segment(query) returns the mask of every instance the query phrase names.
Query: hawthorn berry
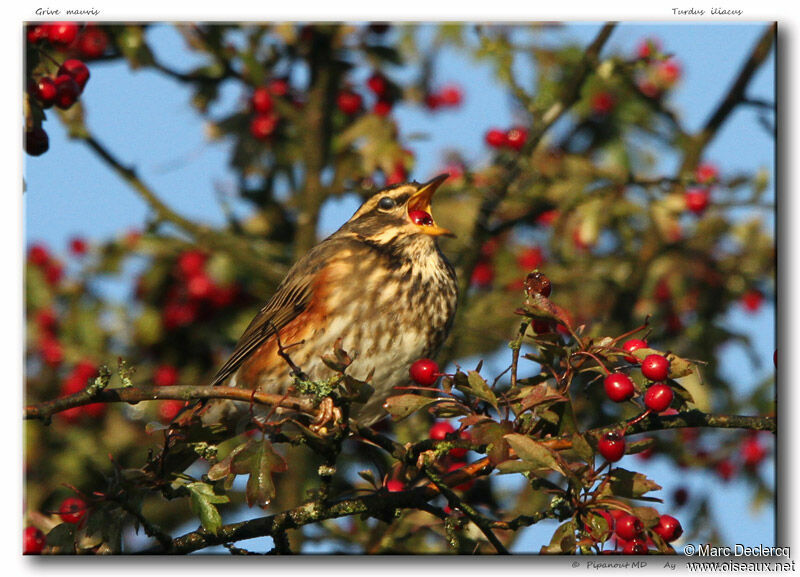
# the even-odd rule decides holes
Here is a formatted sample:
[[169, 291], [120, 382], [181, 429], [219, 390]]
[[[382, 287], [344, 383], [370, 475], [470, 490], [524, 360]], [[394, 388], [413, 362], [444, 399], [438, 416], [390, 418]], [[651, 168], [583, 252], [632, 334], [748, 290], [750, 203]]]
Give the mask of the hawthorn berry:
[[611, 431], [604, 434], [602, 438], [598, 442], [598, 450], [601, 455], [610, 462], [614, 462], [618, 461], [624, 456], [626, 445], [624, 436], [621, 432], [615, 431]]
[[594, 114], [600, 116], [604, 116], [612, 112], [616, 103], [615, 97], [610, 92], [602, 91], [595, 94], [591, 97], [590, 104], [591, 109]]
[[674, 392], [668, 385], [659, 383], [649, 387], [644, 396], [644, 403], [647, 409], [657, 413], [663, 412], [669, 407], [673, 400], [674, 396]]
[[77, 101], [81, 91], [80, 87], [71, 75], [67, 74], [61, 74], [56, 77], [54, 81], [56, 88], [56, 96], [54, 100], [55, 107], [65, 110], [69, 108]]
[[268, 113], [266, 114], [256, 114], [251, 120], [249, 127], [251, 135], [257, 140], [267, 140], [276, 130], [278, 123], [278, 116], [272, 113]]
[[433, 220], [430, 214], [424, 211], [420, 210], [411, 210], [408, 214], [410, 220], [416, 224], [422, 226], [429, 226], [433, 225]]
[[702, 188], [694, 188], [686, 191], [684, 198], [687, 210], [697, 215], [701, 215], [706, 210], [710, 203], [710, 193], [708, 189]]
[[436, 382], [440, 374], [438, 364], [431, 359], [423, 358], [424, 359], [419, 359], [412, 364], [409, 370], [410, 378], [419, 385], [424, 386], [431, 386]]
[[[456, 490], [463, 491], [469, 491], [473, 487], [475, 483], [475, 479], [470, 479], [459, 485], [452, 487]], [[466, 462], [455, 462], [450, 465], [447, 470], [448, 473], [458, 470], [466, 466]]]
[[625, 543], [621, 553], [628, 555], [637, 555], [646, 554], [648, 550], [647, 543], [643, 539], [637, 538]]
[[287, 95], [289, 91], [289, 84], [287, 79], [283, 78], [274, 78], [269, 81], [267, 85], [268, 90], [273, 96], [282, 97]]
[[55, 312], [52, 308], [47, 308], [37, 311], [35, 317], [36, 325], [40, 331], [44, 333], [53, 334], [57, 326], [57, 316]]
[[753, 436], [746, 438], [739, 449], [743, 458], [743, 463], [744, 467], [750, 470], [754, 469], [763, 461], [766, 456], [766, 450], [757, 437]]
[[473, 270], [470, 281], [473, 286], [480, 288], [486, 288], [490, 287], [494, 279], [494, 268], [490, 262], [482, 261], [477, 263]]
[[67, 497], [61, 504], [58, 511], [59, 515], [64, 522], [72, 524], [78, 524], [85, 516], [87, 512], [87, 505], [85, 501], [78, 497]]
[[386, 185], [398, 184], [406, 180], [407, 174], [404, 164], [399, 160], [395, 165], [392, 172], [386, 177]]
[[47, 29], [42, 25], [30, 25], [26, 27], [26, 38], [29, 43], [33, 44], [39, 41], [47, 38]]
[[744, 293], [741, 299], [742, 305], [746, 311], [753, 313], [758, 311], [764, 300], [764, 295], [758, 289], [751, 289]]
[[616, 520], [615, 528], [615, 532], [618, 537], [626, 541], [630, 541], [638, 537], [640, 537], [644, 529], [644, 525], [640, 519], [634, 515], [627, 514]]
[[549, 333], [553, 331], [553, 327], [551, 322], [546, 320], [537, 319], [533, 321], [532, 326], [533, 331], [537, 334]]
[[675, 60], [671, 59], [660, 63], [656, 68], [656, 76], [659, 82], [662, 86], [669, 87], [673, 85], [681, 76], [681, 69], [679, 64]]
[[537, 268], [544, 260], [542, 250], [538, 247], [528, 247], [519, 254], [516, 259], [518, 266], [523, 270], [532, 270]]
[[79, 52], [84, 58], [93, 59], [101, 57], [105, 52], [108, 45], [108, 36], [106, 32], [94, 26], [88, 25], [78, 39], [77, 47]]
[[654, 39], [645, 39], [638, 45], [636, 54], [638, 59], [643, 60], [648, 60], [652, 58], [657, 51], [659, 51], [659, 42]]
[[337, 106], [341, 112], [349, 116], [352, 116], [358, 113], [362, 106], [363, 100], [359, 94], [349, 90], [342, 90], [337, 96]]
[[392, 109], [392, 103], [388, 101], [384, 100], [380, 100], [375, 103], [372, 112], [377, 115], [384, 117], [390, 113]]
[[[452, 448], [449, 453], [450, 456], [456, 459], [462, 459], [465, 457], [469, 450], [465, 448]], [[458, 436], [459, 440], [472, 441], [471, 435], [466, 431], [461, 431]]]
[[47, 37], [51, 43], [65, 46], [71, 44], [76, 38], [78, 34], [79, 28], [78, 24], [74, 22], [52, 22], [43, 25], [46, 31]]
[[534, 295], [540, 295], [547, 298], [551, 295], [552, 289], [552, 284], [549, 278], [544, 274], [538, 271], [529, 273], [524, 280], [524, 287], [527, 294], [531, 297]]
[[23, 555], [37, 555], [43, 552], [46, 541], [44, 533], [35, 527], [29, 526], [23, 530]]
[[552, 225], [554, 221], [558, 218], [559, 214], [558, 210], [553, 209], [543, 212], [536, 217], [536, 224], [542, 226], [546, 227]]
[[454, 428], [451, 424], [446, 421], [439, 421], [434, 423], [429, 430], [429, 439], [440, 441], [445, 440], [448, 434], [451, 434], [455, 432]]
[[187, 292], [192, 299], [204, 300], [210, 298], [214, 291], [215, 287], [214, 283], [208, 275], [204, 273], [199, 273], [190, 278], [187, 283]]
[[203, 272], [207, 258], [207, 255], [203, 252], [196, 250], [190, 250], [184, 252], [178, 257], [177, 266], [180, 273], [185, 277], [189, 278]]
[[58, 76], [65, 74], [71, 76], [78, 86], [81, 92], [82, 92], [90, 77], [90, 73], [88, 68], [81, 60], [75, 59], [68, 59], [62, 63], [58, 70]]
[[703, 163], [698, 166], [695, 172], [695, 178], [699, 184], [708, 184], [716, 180], [718, 173], [718, 169], [713, 164], [707, 163]]
[[604, 388], [609, 399], [615, 402], [622, 402], [628, 400], [634, 396], [635, 390], [632, 380], [625, 373], [609, 373], [604, 380]]
[[273, 102], [271, 94], [268, 87], [258, 87], [253, 92], [251, 99], [251, 105], [254, 111], [261, 114], [266, 114], [272, 111], [273, 107]]
[[683, 531], [681, 524], [677, 519], [669, 515], [661, 515], [657, 524], [652, 530], [666, 542], [671, 542], [676, 540], [682, 535]]
[[386, 93], [388, 85], [387, 82], [386, 77], [382, 74], [378, 72], [374, 72], [368, 79], [366, 83], [369, 90], [373, 92], [377, 97], [383, 97]]
[[60, 365], [64, 357], [63, 348], [58, 340], [53, 337], [48, 336], [41, 339], [39, 344], [41, 359], [42, 357], [43, 362], [51, 367], [56, 367]]
[[69, 242], [69, 249], [71, 253], [77, 256], [81, 256], [86, 254], [88, 247], [87, 243], [85, 239], [81, 237], [73, 237]]
[[723, 481], [728, 481], [735, 476], [736, 471], [734, 466], [732, 462], [727, 459], [723, 459], [716, 464], [715, 471]]
[[669, 374], [669, 360], [662, 355], [656, 354], [650, 354], [644, 358], [641, 364], [641, 370], [643, 375], [651, 381], [662, 381], [667, 379]]
[[395, 479], [391, 479], [386, 482], [385, 487], [388, 492], [399, 492], [405, 490], [405, 485], [402, 481]]
[[43, 108], [48, 108], [52, 106], [55, 101], [57, 90], [56, 86], [52, 78], [48, 76], [44, 76], [37, 81], [34, 86], [34, 95], [38, 101], [39, 101]]
[[[648, 345], [646, 341], [641, 339], [634, 339], [636, 338], [627, 340], [622, 346], [622, 349], [629, 353], [632, 353], [637, 350], [643, 348], [647, 348]], [[639, 359], [631, 355], [625, 356], [625, 360], [631, 363], [639, 363]]]
[[497, 129], [491, 129], [486, 133], [485, 138], [486, 143], [491, 147], [496, 149], [504, 147], [508, 145], [508, 139], [506, 134], [503, 130]]
[[527, 130], [521, 127], [516, 127], [509, 130], [506, 134], [506, 138], [507, 146], [518, 151], [524, 146], [528, 136]]
[[179, 379], [179, 372], [177, 368], [171, 365], [164, 364], [157, 367], [153, 374], [153, 383], [154, 385], [163, 387], [176, 385]]
[[26, 131], [25, 134], [24, 145], [26, 153], [32, 156], [39, 156], [45, 153], [49, 148], [49, 138], [45, 130], [39, 126], [35, 126], [30, 131]]
[[163, 423], [170, 423], [176, 418], [185, 405], [185, 402], [180, 400], [163, 400], [159, 406], [158, 412], [160, 418]]
[[440, 102], [443, 106], [448, 106], [453, 107], [457, 106], [462, 102], [463, 94], [459, 86], [454, 85], [450, 85], [442, 88], [438, 93]]

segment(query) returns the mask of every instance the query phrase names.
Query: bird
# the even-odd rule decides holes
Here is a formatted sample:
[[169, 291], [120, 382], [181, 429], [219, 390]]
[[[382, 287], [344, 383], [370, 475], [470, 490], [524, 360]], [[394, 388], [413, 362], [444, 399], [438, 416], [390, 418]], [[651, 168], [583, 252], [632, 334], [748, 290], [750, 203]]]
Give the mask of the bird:
[[[455, 235], [434, 222], [431, 209], [431, 198], [449, 175], [444, 173], [422, 184], [413, 181], [386, 187], [371, 195], [344, 225], [305, 254], [291, 268], [267, 303], [259, 310], [237, 342], [231, 355], [211, 380], [211, 385], [227, 385], [266, 393], [293, 394], [293, 365], [311, 380], [323, 380], [336, 374], [321, 358], [338, 347], [353, 357], [346, 373], [359, 380], [369, 380], [375, 391], [364, 404], [351, 407], [350, 418], [367, 427], [388, 415], [383, 406], [395, 387], [410, 383], [409, 367], [416, 359], [434, 357], [452, 328], [458, 297], [456, 272], [438, 246], [438, 237]], [[214, 401], [215, 410], [204, 408], [203, 422], [218, 421], [235, 408], [232, 401]]]

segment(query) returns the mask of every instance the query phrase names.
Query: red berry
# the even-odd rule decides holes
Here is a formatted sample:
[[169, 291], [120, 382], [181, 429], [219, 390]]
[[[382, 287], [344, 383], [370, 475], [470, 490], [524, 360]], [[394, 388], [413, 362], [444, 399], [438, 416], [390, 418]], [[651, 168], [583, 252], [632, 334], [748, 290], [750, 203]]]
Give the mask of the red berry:
[[91, 360], [83, 359], [76, 364], [72, 372], [74, 376], [81, 378], [84, 382], [98, 373], [98, 368]]
[[659, 50], [659, 42], [654, 39], [645, 39], [638, 45], [637, 50], [637, 58], [644, 60], [648, 60], [653, 57], [654, 53]]
[[669, 362], [667, 358], [662, 355], [656, 354], [650, 354], [644, 358], [641, 364], [641, 370], [643, 375], [650, 380], [655, 381], [662, 381], [667, 379], [669, 374]]
[[366, 83], [368, 88], [377, 96], [380, 98], [386, 94], [388, 84], [387, 83], [385, 76], [378, 72], [374, 72], [368, 79]]
[[743, 463], [744, 467], [751, 470], [756, 468], [764, 459], [766, 456], [766, 450], [756, 436], [752, 437], [748, 437], [742, 444], [740, 448], [741, 454], [743, 458]]
[[688, 490], [684, 487], [679, 487], [674, 491], [673, 496], [674, 501], [676, 506], [679, 507], [683, 506], [688, 501], [689, 495]]
[[363, 98], [358, 94], [349, 90], [344, 90], [339, 93], [337, 97], [337, 106], [341, 112], [349, 116], [352, 116], [358, 113], [362, 107]]
[[61, 109], [69, 109], [77, 100], [81, 91], [80, 87], [71, 75], [67, 74], [61, 74], [56, 77], [54, 82], [56, 86], [56, 96], [54, 102], [55, 106]]
[[491, 129], [486, 133], [485, 140], [488, 145], [493, 148], [501, 148], [507, 146], [508, 142], [507, 136], [505, 132], [499, 129]]
[[598, 442], [598, 450], [603, 457], [610, 462], [615, 462], [620, 460], [624, 455], [626, 446], [624, 436], [619, 432], [616, 431], [606, 432]]
[[272, 111], [273, 107], [273, 101], [269, 89], [266, 87], [257, 87], [254, 91], [251, 97], [251, 104], [254, 111], [261, 114], [266, 114]]
[[84, 518], [87, 512], [87, 505], [85, 501], [78, 497], [67, 497], [61, 504], [59, 508], [59, 515], [64, 522], [72, 524], [77, 524]]
[[481, 288], [489, 288], [494, 280], [494, 269], [491, 263], [483, 261], [476, 264], [471, 276], [471, 284], [476, 287]]
[[603, 116], [608, 114], [613, 110], [616, 103], [615, 97], [609, 92], [602, 91], [595, 94], [591, 97], [590, 106], [593, 113], [599, 116]]
[[558, 210], [553, 209], [544, 212], [538, 215], [536, 219], [536, 224], [543, 226], [550, 226], [558, 218], [559, 214]]
[[182, 253], [178, 258], [177, 263], [178, 269], [184, 277], [192, 277], [204, 271], [205, 264], [207, 259], [207, 255], [201, 251], [191, 250]]
[[249, 128], [251, 135], [257, 140], [266, 140], [274, 133], [278, 123], [278, 116], [272, 113], [267, 114], [256, 114], [251, 120]]
[[705, 163], [698, 166], [695, 172], [695, 178], [699, 184], [709, 184], [716, 180], [718, 173], [718, 169], [713, 164]]
[[627, 541], [630, 541], [640, 536], [644, 529], [642, 521], [634, 515], [627, 514], [617, 519], [615, 526], [615, 532], [618, 537]]
[[273, 96], [282, 97], [288, 94], [289, 90], [289, 84], [287, 80], [283, 78], [276, 78], [270, 80], [267, 85], [268, 90]]
[[392, 108], [392, 103], [388, 101], [384, 100], [379, 100], [374, 106], [372, 112], [379, 116], [387, 116], [391, 112]]
[[764, 295], [759, 290], [753, 289], [748, 291], [742, 296], [741, 301], [742, 305], [746, 311], [753, 313], [757, 312], [763, 303]]
[[438, 93], [428, 93], [425, 98], [425, 104], [427, 108], [431, 110], [435, 110], [439, 108], [442, 104], [441, 98]]
[[[450, 456], [456, 459], [462, 459], [465, 457], [469, 450], [465, 448], [452, 448], [449, 453]], [[459, 433], [459, 439], [467, 441], [472, 441], [471, 435], [467, 431], [463, 431]]]
[[506, 134], [507, 145], [511, 148], [518, 151], [524, 146], [528, 136], [527, 130], [521, 127], [516, 127], [509, 130]]
[[669, 407], [673, 400], [674, 396], [673, 390], [667, 384], [654, 384], [646, 392], [644, 398], [644, 403], [647, 409], [657, 413], [664, 411]]
[[438, 364], [431, 359], [423, 358], [424, 359], [419, 359], [412, 364], [409, 370], [410, 378], [419, 385], [424, 386], [431, 386], [436, 382], [440, 374]]
[[452, 107], [457, 106], [462, 102], [463, 96], [461, 89], [457, 86], [451, 85], [442, 88], [439, 92], [439, 100], [442, 105]]
[[164, 423], [168, 423], [174, 420], [183, 408], [185, 406], [185, 402], [180, 400], [165, 400], [161, 402], [158, 410], [160, 419]]
[[47, 37], [47, 31], [45, 27], [41, 25], [31, 25], [26, 28], [26, 33], [27, 41], [32, 44], [44, 39]]
[[[640, 339], [634, 339], [636, 338], [627, 340], [623, 345], [622, 349], [629, 353], [632, 353], [637, 350], [643, 348], [647, 348], [647, 341]], [[625, 360], [631, 363], [639, 363], [639, 359], [631, 355], [625, 357]]]
[[54, 44], [64, 45], [65, 46], [71, 44], [76, 38], [78, 34], [79, 28], [78, 24], [74, 22], [52, 22], [44, 25], [46, 29], [48, 39]]
[[408, 215], [411, 221], [418, 225], [423, 226], [429, 226], [433, 225], [433, 220], [430, 214], [424, 211], [420, 210], [413, 210], [409, 211]]
[[107, 411], [108, 407], [106, 403], [92, 403], [82, 407], [84, 412], [86, 416], [92, 419], [98, 420], [102, 418]]
[[632, 380], [626, 374], [620, 373], [611, 373], [604, 378], [604, 388], [609, 399], [615, 402], [622, 402], [634, 397], [635, 389]]
[[23, 534], [23, 554], [28, 555], [36, 555], [41, 553], [45, 546], [46, 541], [44, 533], [35, 527], [29, 526], [24, 529]]
[[681, 524], [677, 519], [669, 515], [661, 515], [658, 524], [654, 527], [653, 531], [658, 535], [666, 542], [671, 542], [677, 539], [682, 535], [683, 531]]
[[544, 260], [542, 250], [538, 247], [530, 247], [523, 250], [517, 257], [517, 263], [520, 268], [524, 270], [532, 270], [538, 268]]
[[52, 78], [46, 76], [39, 79], [34, 88], [34, 95], [41, 104], [43, 108], [48, 108], [52, 106], [55, 101], [57, 90], [56, 86]]
[[60, 365], [63, 360], [63, 349], [58, 340], [52, 337], [45, 337], [40, 342], [40, 352], [42, 360], [48, 365], [52, 367], [56, 367]]
[[642, 94], [650, 98], [655, 98], [659, 96], [661, 92], [661, 88], [655, 84], [652, 80], [646, 79], [641, 79], [637, 81], [637, 86]]
[[202, 300], [210, 298], [214, 291], [215, 287], [214, 283], [210, 277], [204, 273], [200, 273], [193, 276], [188, 280], [187, 287], [187, 292], [190, 297], [194, 299]]
[[57, 316], [52, 308], [46, 308], [38, 311], [35, 316], [35, 320], [39, 330], [42, 332], [51, 334], [55, 332], [57, 325]]
[[63, 265], [57, 261], [51, 260], [45, 266], [45, 270], [44, 270], [46, 282], [50, 285], [53, 286], [57, 285], [61, 279], [63, 275]]
[[391, 479], [386, 482], [385, 486], [388, 492], [399, 492], [405, 490], [405, 485], [402, 481], [395, 479]]
[[440, 421], [433, 424], [429, 430], [429, 439], [440, 441], [445, 440], [448, 434], [451, 434], [455, 432], [455, 430], [451, 424], [446, 421]]
[[625, 544], [622, 550], [622, 553], [628, 555], [641, 555], [647, 553], [648, 549], [646, 542], [642, 539], [637, 538], [630, 541]]
[[696, 188], [687, 190], [684, 196], [686, 209], [697, 215], [701, 215], [706, 210], [710, 203], [710, 193], [708, 189], [702, 188]]
[[386, 178], [386, 185], [391, 185], [398, 184], [403, 182], [407, 179], [407, 175], [406, 170], [404, 164], [399, 160], [395, 165], [393, 170]]
[[49, 148], [49, 138], [46, 132], [39, 125], [30, 130], [25, 132], [24, 146], [27, 154], [31, 156], [39, 156], [45, 153]]
[[75, 59], [68, 59], [61, 65], [58, 71], [58, 75], [63, 75], [65, 74], [71, 76], [77, 84], [82, 92], [90, 77], [90, 73], [88, 68], [81, 60]]
[[729, 481], [735, 474], [735, 468], [733, 464], [728, 460], [726, 459], [721, 461], [716, 465], [715, 469], [717, 473], [723, 481]]
[[163, 387], [176, 385], [179, 378], [179, 372], [173, 365], [161, 365], [154, 370], [153, 381], [154, 385]]
[[88, 24], [87, 27], [79, 37], [77, 47], [79, 52], [84, 58], [93, 59], [101, 57], [105, 52], [108, 45], [108, 36], [106, 32]]
[[664, 86], [668, 87], [675, 83], [680, 78], [681, 72], [680, 66], [675, 60], [670, 59], [659, 64], [656, 69], [656, 74], [659, 82]]
[[81, 256], [86, 254], [88, 247], [87, 243], [85, 239], [81, 237], [73, 237], [69, 243], [69, 248], [71, 253], [77, 256]]
[[532, 325], [532, 328], [536, 334], [541, 334], [553, 332], [553, 326], [551, 322], [545, 320], [535, 319]]

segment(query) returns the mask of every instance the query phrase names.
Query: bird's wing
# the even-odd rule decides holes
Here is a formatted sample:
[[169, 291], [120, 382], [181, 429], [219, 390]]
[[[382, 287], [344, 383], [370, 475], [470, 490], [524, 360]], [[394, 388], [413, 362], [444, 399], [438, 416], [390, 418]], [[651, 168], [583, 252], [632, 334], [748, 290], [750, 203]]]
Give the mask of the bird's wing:
[[237, 370], [250, 354], [305, 310], [311, 302], [313, 274], [301, 274], [298, 270], [290, 272], [269, 301], [259, 312], [251, 322], [237, 343], [232, 355], [220, 369], [211, 382], [212, 386], [221, 384]]

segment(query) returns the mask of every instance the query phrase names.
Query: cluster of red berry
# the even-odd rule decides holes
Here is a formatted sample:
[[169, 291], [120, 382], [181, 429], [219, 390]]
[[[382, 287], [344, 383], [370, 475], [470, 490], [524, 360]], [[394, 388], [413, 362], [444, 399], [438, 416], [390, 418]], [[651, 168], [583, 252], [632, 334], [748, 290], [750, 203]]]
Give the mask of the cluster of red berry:
[[[683, 531], [681, 524], [677, 519], [669, 515], [660, 515], [657, 524], [650, 529], [646, 529], [641, 519], [634, 515], [618, 509], [610, 510], [595, 510], [605, 521], [609, 530], [602, 535], [604, 542], [614, 537], [615, 549], [604, 551], [604, 553], [645, 554], [654, 543], [649, 533], [655, 534], [667, 543], [675, 541], [682, 535]], [[585, 527], [588, 534], [593, 534], [591, 527], [587, 523]]]
[[443, 87], [438, 91], [430, 92], [425, 99], [425, 104], [428, 109], [434, 111], [443, 108], [454, 108], [459, 106], [463, 100], [463, 93], [460, 87], [456, 85], [448, 85]]
[[[46, 58], [54, 62], [52, 55], [44, 49], [49, 46], [68, 56], [59, 66], [54, 75], [45, 74], [35, 78], [29, 78], [27, 91], [33, 100], [44, 110], [53, 106], [63, 110], [69, 109], [80, 97], [90, 77], [89, 70], [81, 58], [86, 59], [98, 58], [104, 54], [108, 45], [108, 37], [102, 29], [88, 25], [82, 30], [77, 22], [54, 22], [28, 26], [26, 33], [29, 46], [37, 47]], [[25, 151], [32, 156], [38, 156], [49, 150], [49, 137], [39, 122], [34, 124], [25, 130]]]
[[498, 149], [508, 148], [517, 151], [521, 150], [528, 138], [528, 131], [523, 127], [519, 126], [506, 130], [495, 128], [489, 130], [485, 136], [485, 141], [491, 148]]
[[698, 166], [695, 172], [695, 179], [698, 185], [687, 189], [684, 196], [687, 210], [699, 216], [704, 213], [710, 203], [710, 186], [718, 179], [718, 170], [714, 165], [707, 163]]
[[288, 79], [284, 78], [275, 78], [268, 81], [267, 85], [257, 87], [253, 92], [250, 98], [250, 104], [252, 111], [249, 128], [251, 134], [256, 140], [265, 141], [272, 139], [279, 125], [280, 117], [275, 110], [274, 99], [288, 97], [290, 90]]
[[[164, 387], [176, 385], [179, 381], [180, 375], [178, 369], [172, 365], [168, 364], [161, 364], [154, 371], [152, 379], [154, 385]], [[176, 400], [164, 400], [159, 402], [158, 411], [159, 417], [163, 423], [170, 423], [186, 405], [186, 401]]]
[[[62, 502], [59, 507], [57, 515], [61, 518], [62, 522], [75, 525], [80, 525], [85, 521], [89, 508], [86, 502], [79, 497], [67, 497]], [[28, 555], [37, 555], [42, 553], [46, 545], [46, 538], [43, 532], [39, 529], [33, 526], [28, 526], [23, 531], [23, 554]]]
[[641, 93], [650, 98], [658, 98], [667, 90], [671, 89], [681, 77], [681, 68], [677, 61], [664, 55], [660, 47], [660, 43], [655, 39], [645, 39], [637, 48], [636, 57], [643, 65], [638, 72], [636, 83]]
[[168, 287], [162, 311], [162, 321], [165, 328], [171, 330], [187, 326], [207, 314], [232, 305], [239, 293], [239, 288], [237, 284], [222, 286], [215, 282], [206, 270], [207, 254], [197, 250], [189, 250], [179, 255], [175, 267], [174, 282]]

